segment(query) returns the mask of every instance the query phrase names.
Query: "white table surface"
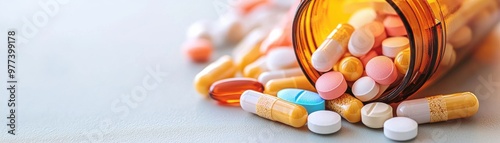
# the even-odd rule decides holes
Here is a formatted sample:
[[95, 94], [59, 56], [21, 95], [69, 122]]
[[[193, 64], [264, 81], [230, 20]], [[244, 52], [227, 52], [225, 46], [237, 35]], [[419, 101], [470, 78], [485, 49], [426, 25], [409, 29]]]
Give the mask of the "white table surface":
[[[193, 64], [183, 57], [179, 48], [185, 36], [185, 30], [190, 23], [202, 18], [215, 19], [218, 15], [213, 3], [227, 3], [227, 0], [158, 0], [142, 1], [120, 0], [96, 1], [68, 0], [68, 4], [60, 4], [57, 12], [52, 16], [48, 16], [46, 24], [36, 27], [37, 32], [20, 46], [18, 54], [18, 74], [19, 78], [17, 104], [16, 136], [7, 134], [7, 91], [3, 89], [0, 95], [0, 142], [202, 142], [371, 142], [390, 142], [384, 136], [382, 130], [369, 129], [360, 123], [350, 124], [344, 120], [341, 131], [332, 135], [319, 135], [311, 133], [304, 127], [298, 129], [264, 119], [243, 111], [238, 107], [224, 107], [202, 98], [193, 89], [192, 82], [194, 75], [207, 64]], [[476, 92], [481, 103], [479, 112], [471, 118], [438, 123], [421, 125], [415, 142], [493, 142], [499, 139], [500, 125], [500, 95], [500, 53], [499, 55], [500, 24], [484, 42], [478, 56], [473, 57], [459, 66], [445, 78], [421, 94], [428, 95], [469, 91]], [[7, 28], [22, 28], [25, 18], [29, 21], [44, 9], [37, 3], [49, 0], [0, 0], [0, 35], [5, 38]], [[6, 76], [1, 76], [0, 87], [6, 87]], [[144, 87], [143, 80], [156, 85], [155, 87]], [[1, 75], [7, 74], [5, 68], [0, 68]], [[0, 59], [6, 59], [6, 54], [0, 54]], [[5, 62], [0, 62], [0, 67], [6, 67]], [[160, 74], [150, 74], [159, 69]], [[219, 52], [214, 56], [220, 56], [225, 52]], [[1, 45], [6, 45], [5, 40], [1, 40]], [[145, 90], [145, 94], [135, 94]], [[145, 96], [131, 96], [132, 94]]]

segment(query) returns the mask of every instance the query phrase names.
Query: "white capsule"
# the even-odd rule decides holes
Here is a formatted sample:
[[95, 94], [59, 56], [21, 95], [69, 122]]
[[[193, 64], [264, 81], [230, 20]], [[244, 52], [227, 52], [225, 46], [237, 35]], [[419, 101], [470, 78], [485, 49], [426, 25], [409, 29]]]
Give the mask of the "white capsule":
[[239, 15], [235, 14], [226, 14], [219, 18], [214, 28], [214, 33], [213, 37], [216, 38], [214, 37], [221, 38], [215, 41], [220, 43], [218, 44], [227, 43], [236, 43], [240, 41], [248, 31], [245, 28], [242, 23], [242, 20]]
[[393, 117], [392, 111], [393, 111], [391, 106], [387, 104], [379, 102], [375, 102], [366, 105], [362, 107], [361, 112], [361, 117], [363, 124], [364, 124], [368, 127], [373, 128], [382, 128], [384, 124], [385, 121]]
[[456, 48], [461, 48], [467, 45], [467, 44], [471, 42], [472, 38], [472, 31], [470, 27], [466, 26], [465, 26], [461, 28], [454, 34], [453, 33], [453, 37], [448, 37], [448, 42], [454, 46]]
[[338, 62], [345, 52], [345, 48], [341, 45], [335, 40], [331, 39], [326, 39], [320, 46], [313, 54], [312, 57], [312, 64], [314, 68], [318, 71], [322, 72], [326, 72], [332, 69], [333, 66]]
[[382, 51], [385, 56], [392, 58], [396, 57], [398, 53], [405, 49], [409, 47], [409, 39], [406, 37], [392, 37], [385, 39], [382, 43]]
[[258, 81], [264, 85], [266, 85], [268, 81], [275, 79], [278, 79], [291, 77], [300, 76], [304, 75], [304, 74], [300, 68], [292, 68], [294, 69], [289, 69], [277, 71], [271, 71], [262, 73], [258, 78]]
[[364, 102], [369, 101], [376, 97], [379, 92], [380, 88], [379, 84], [374, 81], [374, 80], [367, 76], [366, 76], [359, 79], [354, 83], [352, 87], [352, 91], [356, 98], [360, 99], [359, 100]]
[[405, 141], [410, 140], [416, 137], [418, 133], [418, 126], [417, 122], [409, 118], [405, 117], [397, 117], [387, 120], [384, 124], [384, 135], [388, 138], [392, 140], [399, 141]]
[[361, 27], [361, 28], [355, 30], [352, 35], [349, 41], [348, 48], [349, 52], [354, 56], [359, 57], [361, 57], [365, 55], [371, 50], [375, 43], [375, 38], [373, 34], [369, 29], [365, 27]]
[[188, 40], [189, 39], [194, 39], [203, 38], [208, 40], [212, 40], [211, 31], [210, 29], [212, 29], [212, 24], [210, 21], [204, 20], [200, 20], [202, 21], [198, 21], [191, 24], [188, 29], [186, 35]]
[[365, 8], [357, 11], [351, 16], [348, 22], [351, 25], [356, 29], [360, 28], [360, 27], [374, 21], [377, 17], [377, 15], [376, 11], [372, 8]]
[[280, 47], [272, 50], [267, 54], [267, 59], [266, 63], [269, 70], [270, 69], [272, 71], [277, 70], [281, 70], [293, 68], [298, 67], [298, 63], [296, 58], [295, 57], [295, 53], [293, 48], [289, 47]]

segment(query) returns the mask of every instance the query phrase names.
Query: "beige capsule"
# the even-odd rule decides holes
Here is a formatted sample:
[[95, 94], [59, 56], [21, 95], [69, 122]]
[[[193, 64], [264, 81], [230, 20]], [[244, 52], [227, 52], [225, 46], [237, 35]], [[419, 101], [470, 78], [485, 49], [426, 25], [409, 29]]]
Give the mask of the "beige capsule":
[[194, 86], [197, 92], [202, 95], [202, 96], [207, 97], [209, 92], [210, 86], [216, 81], [228, 78], [234, 77], [236, 73], [236, 67], [231, 57], [226, 55], [220, 58], [216, 61], [212, 63], [195, 76], [194, 82]]
[[361, 110], [363, 106], [363, 103], [359, 100], [349, 94], [346, 93], [335, 99], [331, 100], [326, 100], [325, 102], [327, 111], [328, 110], [330, 110], [338, 113], [345, 119], [349, 122], [352, 123], [356, 123], [361, 121]]
[[477, 98], [473, 93], [469, 92], [462, 93], [458, 93], [446, 95], [440, 95], [434, 96], [418, 99], [405, 101], [400, 104], [397, 109], [397, 116], [404, 117], [408, 117], [415, 120], [420, 124], [426, 123], [430, 123], [462, 118], [470, 117], [477, 113], [479, 106], [479, 102]]

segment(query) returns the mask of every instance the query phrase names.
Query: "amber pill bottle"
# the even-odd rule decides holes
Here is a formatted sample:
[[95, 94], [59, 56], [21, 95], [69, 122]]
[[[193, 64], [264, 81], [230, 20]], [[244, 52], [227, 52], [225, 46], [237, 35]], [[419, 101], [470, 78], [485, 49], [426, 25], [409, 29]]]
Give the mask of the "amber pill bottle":
[[373, 101], [392, 103], [397, 103], [407, 98], [419, 90], [424, 88], [447, 72], [453, 67], [439, 65], [445, 52], [447, 41], [453, 38], [458, 30], [466, 25], [472, 30], [472, 39], [467, 45], [456, 50], [456, 63], [459, 63], [470, 55], [482, 40], [498, 22], [500, 18], [499, 0], [302, 0], [300, 5], [297, 10], [293, 25], [293, 42], [297, 59], [303, 71], [311, 83], [315, 86], [315, 82], [323, 73], [315, 70], [311, 63], [311, 58], [312, 54], [338, 24], [347, 23], [353, 11], [360, 8], [373, 6], [373, 2], [382, 2], [388, 6], [392, 7], [396, 13], [402, 19], [410, 41], [411, 59], [408, 70], [400, 82], [394, 84], [380, 96]]

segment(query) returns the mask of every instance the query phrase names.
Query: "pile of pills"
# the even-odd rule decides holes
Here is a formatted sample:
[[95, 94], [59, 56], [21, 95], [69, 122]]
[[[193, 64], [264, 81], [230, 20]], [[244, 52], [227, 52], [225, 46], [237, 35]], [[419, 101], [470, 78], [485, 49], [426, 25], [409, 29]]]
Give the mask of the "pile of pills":
[[[356, 10], [349, 21], [338, 25], [312, 55], [312, 64], [315, 70], [323, 73], [313, 86], [300, 68], [292, 48], [291, 29], [294, 13], [299, 1], [266, 0], [242, 1], [230, 16], [222, 18], [223, 23], [214, 27], [205, 21], [193, 24], [188, 31], [188, 39], [183, 48], [188, 57], [195, 62], [205, 62], [210, 60], [214, 45], [221, 42], [225, 44], [237, 43], [232, 56], [222, 56], [197, 74], [194, 80], [194, 86], [198, 93], [214, 100], [223, 105], [240, 106], [244, 110], [270, 120], [280, 122], [297, 128], [306, 125], [313, 132], [319, 134], [331, 134], [341, 129], [341, 118], [351, 123], [361, 122], [369, 128], [384, 128], [384, 134], [387, 138], [398, 141], [410, 140], [417, 136], [418, 124], [437, 122], [469, 117], [477, 112], [479, 104], [475, 95], [469, 92], [434, 96], [402, 102], [396, 109], [386, 103], [376, 102], [364, 105], [363, 102], [370, 102], [382, 95], [386, 90], [395, 86], [408, 71], [411, 58], [410, 41], [407, 36], [407, 32], [401, 19], [387, 3], [374, 2], [381, 7], [369, 7]], [[463, 40], [452, 40], [447, 44], [441, 65], [452, 66], [456, 58], [455, 48], [466, 46], [471, 37], [471, 30], [465, 27], [457, 31]]]

